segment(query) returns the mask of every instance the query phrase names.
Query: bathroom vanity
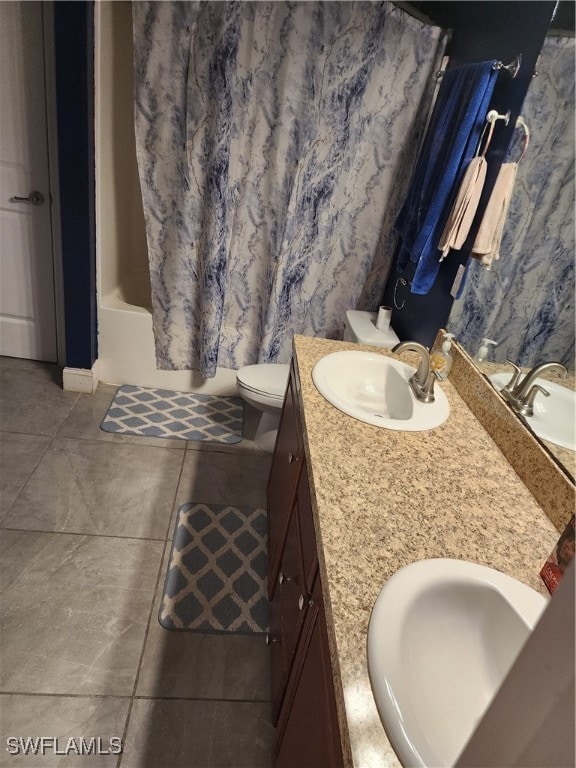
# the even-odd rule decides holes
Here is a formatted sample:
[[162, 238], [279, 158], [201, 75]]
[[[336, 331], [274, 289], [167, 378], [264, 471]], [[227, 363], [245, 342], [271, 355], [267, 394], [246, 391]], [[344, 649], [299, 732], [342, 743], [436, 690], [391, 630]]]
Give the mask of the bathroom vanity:
[[[362, 423], [337, 410], [318, 393], [310, 376], [315, 363], [330, 352], [371, 347], [297, 336], [294, 340], [294, 357], [268, 486], [270, 634], [273, 715], [276, 731], [273, 763], [277, 766], [355, 766], [361, 768], [400, 765], [379, 719], [367, 671], [366, 642], [371, 609], [382, 586], [400, 567], [418, 560], [437, 557], [465, 559], [500, 570], [547, 595], [538, 573], [574, 503], [574, 486], [560, 477], [549, 493], [554, 514], [539, 504], [450, 379], [440, 384], [450, 403], [450, 416], [444, 424], [427, 432], [397, 432]], [[456, 359], [453, 377], [473, 390], [478, 385], [472, 368], [463, 376]]]
[[267, 492], [269, 531], [269, 598], [271, 602], [270, 634], [266, 637], [271, 649], [272, 717], [277, 729], [275, 765], [288, 767], [301, 764], [338, 767], [343, 764], [332, 672], [313, 518], [310, 489], [297, 391], [298, 377], [292, 367], [284, 404]]

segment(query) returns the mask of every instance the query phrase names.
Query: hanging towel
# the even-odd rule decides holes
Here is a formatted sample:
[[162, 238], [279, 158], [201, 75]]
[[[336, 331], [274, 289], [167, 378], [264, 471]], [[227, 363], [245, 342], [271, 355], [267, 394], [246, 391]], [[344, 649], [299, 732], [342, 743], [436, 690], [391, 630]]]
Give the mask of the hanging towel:
[[411, 287], [414, 294], [427, 294], [433, 284], [439, 269], [439, 255], [437, 246], [456, 193], [456, 184], [475, 154], [488, 106], [497, 77], [495, 62], [489, 61], [450, 69], [445, 72], [428, 128], [412, 178], [406, 199], [394, 226], [400, 238], [397, 267], [401, 273], [409, 261], [417, 264]]
[[517, 162], [502, 164], [478, 231], [471, 254], [474, 258], [479, 259], [487, 268], [491, 267], [493, 261], [499, 259], [499, 251], [505, 222], [514, 186], [518, 166]]
[[486, 159], [482, 156], [473, 158], [466, 171], [458, 192], [456, 200], [448, 218], [437, 249], [442, 251], [439, 261], [443, 261], [451, 249], [461, 249], [467, 237], [479, 203], [486, 176], [487, 164]]
[[[470, 163], [461, 182], [456, 199], [446, 222], [438, 247], [442, 252], [440, 261], [444, 260], [451, 249], [461, 249], [465, 242], [476, 213], [486, 178], [487, 164], [485, 157], [493, 135], [495, 122], [491, 121], [484, 129], [479, 145], [477, 154]], [[480, 148], [484, 134], [489, 124], [488, 138], [480, 155]]]

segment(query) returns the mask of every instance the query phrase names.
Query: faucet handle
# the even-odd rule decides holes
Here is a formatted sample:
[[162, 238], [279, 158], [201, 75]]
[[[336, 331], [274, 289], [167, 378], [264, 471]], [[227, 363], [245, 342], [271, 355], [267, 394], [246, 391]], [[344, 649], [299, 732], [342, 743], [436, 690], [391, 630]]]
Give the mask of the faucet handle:
[[550, 392], [543, 387], [537, 384], [533, 384], [530, 388], [526, 396], [520, 405], [520, 412], [522, 415], [530, 417], [534, 415], [534, 401], [537, 394], [541, 393], [546, 397], [550, 397]]
[[509, 382], [502, 389], [502, 391], [509, 392], [511, 393], [513, 389], [515, 389], [518, 384], [521, 374], [521, 369], [514, 362], [507, 358], [506, 361], [514, 370], [511, 378]]
[[526, 399], [526, 405], [533, 406], [536, 395], [540, 392], [546, 397], [550, 397], [550, 392], [546, 389], [538, 384], [534, 384], [530, 389], [527, 394]]

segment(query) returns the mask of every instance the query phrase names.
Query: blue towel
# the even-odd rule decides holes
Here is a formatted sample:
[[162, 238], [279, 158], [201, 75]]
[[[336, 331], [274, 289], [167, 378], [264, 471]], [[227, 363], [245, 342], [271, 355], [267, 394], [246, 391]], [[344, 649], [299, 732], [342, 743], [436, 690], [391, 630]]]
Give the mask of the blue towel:
[[397, 266], [401, 272], [409, 261], [417, 264], [411, 287], [412, 294], [427, 294], [434, 282], [440, 266], [438, 244], [458, 187], [458, 183], [475, 153], [498, 73], [494, 67], [495, 61], [469, 64], [446, 71], [440, 89], [405, 201], [395, 223], [395, 229], [400, 237]]

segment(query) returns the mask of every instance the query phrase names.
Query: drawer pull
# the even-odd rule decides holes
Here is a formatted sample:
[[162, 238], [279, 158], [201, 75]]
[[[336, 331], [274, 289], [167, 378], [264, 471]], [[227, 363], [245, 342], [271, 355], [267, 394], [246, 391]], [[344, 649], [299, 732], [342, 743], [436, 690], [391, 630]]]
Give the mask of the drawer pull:
[[270, 644], [278, 642], [279, 641], [275, 638], [269, 633], [267, 633], [266, 636], [265, 641], [266, 639], [266, 645], [269, 646]]
[[297, 460], [298, 457], [291, 452], [289, 452], [288, 457], [288, 463], [292, 463]]

